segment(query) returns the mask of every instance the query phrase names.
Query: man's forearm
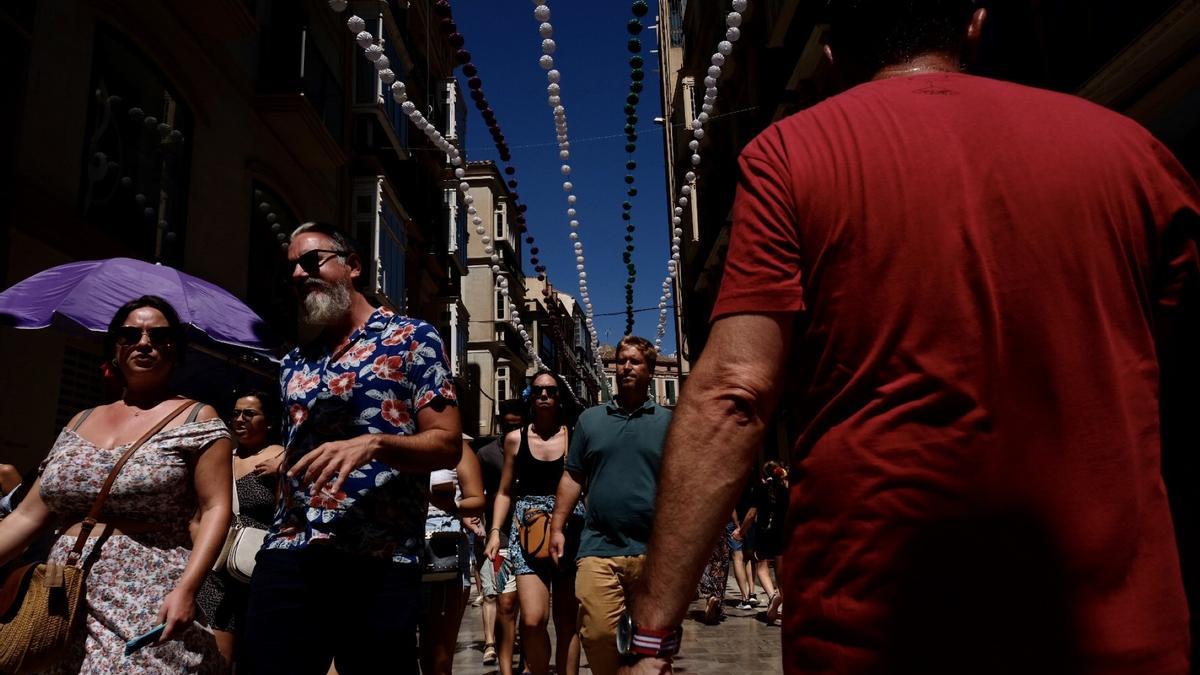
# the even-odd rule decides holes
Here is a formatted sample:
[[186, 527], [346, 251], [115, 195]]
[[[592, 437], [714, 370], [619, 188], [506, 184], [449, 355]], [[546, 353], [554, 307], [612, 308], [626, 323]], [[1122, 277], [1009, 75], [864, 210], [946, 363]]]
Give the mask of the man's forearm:
[[388, 434], [375, 434], [372, 439], [381, 444], [375, 458], [395, 469], [408, 472], [421, 472], [452, 468], [457, 465], [461, 452], [461, 435], [447, 430], [431, 429], [407, 436]]
[[790, 317], [746, 316], [716, 322], [703, 356], [690, 377], [672, 421], [661, 468], [655, 517], [642, 579], [631, 603], [633, 616], [640, 626], [663, 629], [681, 623], [701, 571], [745, 484], [746, 477], [773, 412], [778, 392], [778, 371], [790, 333]]
[[552, 531], [563, 530], [570, 515], [582, 494], [582, 485], [568, 472], [564, 471], [557, 490], [554, 511], [552, 515], [551, 526]]

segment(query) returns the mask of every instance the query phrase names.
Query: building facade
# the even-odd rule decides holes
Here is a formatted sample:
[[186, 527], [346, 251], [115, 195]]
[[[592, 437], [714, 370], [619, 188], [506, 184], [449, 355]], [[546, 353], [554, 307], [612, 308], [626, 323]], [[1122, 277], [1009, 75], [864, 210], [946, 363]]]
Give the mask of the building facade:
[[591, 347], [591, 334], [584, 321], [582, 309], [571, 295], [556, 290], [550, 282], [529, 276], [525, 281], [526, 289], [526, 324], [530, 329], [541, 360], [549, 368], [560, 374], [570, 387], [577, 403], [584, 408], [600, 402], [604, 382], [596, 369]]
[[466, 247], [468, 274], [463, 280], [462, 300], [470, 317], [465, 385], [472, 393], [469, 401], [461, 400], [464, 432], [472, 436], [489, 436], [498, 433], [495, 424], [499, 401], [518, 396], [524, 388], [533, 360], [525, 351], [523, 340], [511, 323], [511, 310], [500, 291], [500, 277], [507, 279], [512, 303], [519, 308], [525, 305], [524, 275], [521, 259], [522, 241], [515, 227], [513, 196], [495, 163], [490, 161], [468, 162], [464, 179], [469, 185], [474, 206], [483, 217], [495, 253], [488, 255], [481, 237], [472, 237]]
[[[403, 116], [345, 26], [347, 15], [333, 12], [324, 0], [220, 0], [208, 3], [85, 2], [81, 0], [46, 0], [0, 7], [0, 41], [8, 92], [0, 134], [0, 276], [5, 287], [56, 264], [121, 255], [169, 265], [222, 286], [247, 302], [280, 338], [281, 349], [304, 336], [299, 335], [283, 245], [290, 230], [306, 220], [328, 221], [353, 234], [363, 247], [367, 292], [379, 301], [440, 326], [453, 351], [468, 319], [457, 288], [465, 271], [465, 230], [454, 215], [457, 197], [446, 191], [446, 158]], [[0, 329], [0, 353], [24, 356], [6, 360], [4, 398], [0, 411], [0, 458], [24, 468], [40, 460], [63, 422], [80, 409], [102, 402], [99, 338], [54, 332]], [[354, 1], [352, 11], [365, 19], [412, 98], [442, 130], [465, 130], [464, 108], [454, 102], [453, 49], [437, 26], [432, 0], [404, 2]], [[184, 387], [188, 394], [224, 407], [235, 386], [273, 387], [269, 362], [264, 368], [190, 380]], [[465, 349], [451, 358], [465, 371]], [[192, 370], [207, 365], [189, 355]]]

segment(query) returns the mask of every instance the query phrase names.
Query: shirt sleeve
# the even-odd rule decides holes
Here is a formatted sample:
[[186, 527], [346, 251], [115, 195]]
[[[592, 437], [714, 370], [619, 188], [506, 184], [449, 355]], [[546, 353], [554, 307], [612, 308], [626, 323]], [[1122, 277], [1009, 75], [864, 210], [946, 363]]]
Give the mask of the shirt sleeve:
[[414, 388], [412, 410], [416, 412], [438, 400], [457, 405], [457, 396], [441, 336], [432, 325], [422, 323], [417, 327], [412, 336], [410, 369], [407, 374], [408, 379]]
[[1157, 284], [1156, 301], [1160, 308], [1169, 311], [1178, 306], [1181, 300], [1189, 290], [1194, 292], [1200, 280], [1200, 190], [1192, 178], [1171, 153], [1156, 140], [1151, 139], [1155, 159], [1162, 169], [1163, 178], [1154, 184], [1156, 208], [1155, 216], [1161, 229], [1159, 259], [1161, 277]]
[[730, 243], [720, 290], [712, 316], [713, 320], [739, 313], [783, 313], [796, 312], [804, 310], [800, 246], [798, 229], [799, 221], [790, 185], [786, 158], [778, 130], [768, 130], [744, 150], [739, 160], [739, 180], [733, 208]]

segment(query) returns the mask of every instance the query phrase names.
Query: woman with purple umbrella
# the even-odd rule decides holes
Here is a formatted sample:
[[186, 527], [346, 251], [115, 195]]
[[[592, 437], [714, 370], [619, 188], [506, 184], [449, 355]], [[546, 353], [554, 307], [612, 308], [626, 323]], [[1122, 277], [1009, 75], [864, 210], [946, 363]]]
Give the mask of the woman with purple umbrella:
[[[212, 635], [196, 624], [195, 596], [218, 555], [230, 523], [231, 493], [231, 446], [228, 429], [211, 406], [190, 402], [171, 391], [170, 377], [184, 350], [184, 328], [172, 306], [157, 296], [144, 296], [120, 306], [110, 323], [105, 339], [106, 366], [123, 387], [120, 400], [78, 413], [60, 434], [40, 468], [39, 475], [24, 502], [0, 524], [0, 565], [17, 556], [29, 543], [60, 521], [68, 525], [53, 547], [48, 561], [61, 564], [73, 562], [69, 552], [83, 528], [82, 521], [116, 462], [129, 446], [166, 419], [166, 425], [145, 440], [115, 477], [101, 518], [83, 547], [82, 560], [87, 569], [84, 628], [51, 672], [62, 673], [120, 672], [124, 673], [219, 672], [225, 669]], [[126, 656], [126, 642], [162, 626], [156, 641]], [[193, 542], [188, 524], [197, 513], [199, 521]]]

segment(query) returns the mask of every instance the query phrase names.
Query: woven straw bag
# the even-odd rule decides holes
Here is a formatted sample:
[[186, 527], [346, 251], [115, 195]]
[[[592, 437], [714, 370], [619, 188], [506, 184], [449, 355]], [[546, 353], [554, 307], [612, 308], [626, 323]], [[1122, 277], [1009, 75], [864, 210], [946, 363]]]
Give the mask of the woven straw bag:
[[82, 603], [85, 572], [81, 567], [42, 563], [34, 563], [18, 569], [8, 577], [17, 594], [10, 620], [0, 625], [0, 672], [7, 673], [33, 672], [45, 669], [54, 664], [62, 655], [67, 643], [78, 627]]
[[162, 429], [166, 424], [194, 402], [189, 400], [168, 415], [129, 447], [114, 465], [95, 500], [87, 517], [82, 521], [81, 530], [65, 565], [54, 563], [32, 563], [16, 569], [7, 576], [0, 587], [0, 673], [13, 675], [41, 671], [53, 665], [62, 658], [71, 639], [82, 624], [87, 568], [83, 564], [82, 551], [102, 512], [104, 504], [118, 473], [133, 453], [147, 440]]

